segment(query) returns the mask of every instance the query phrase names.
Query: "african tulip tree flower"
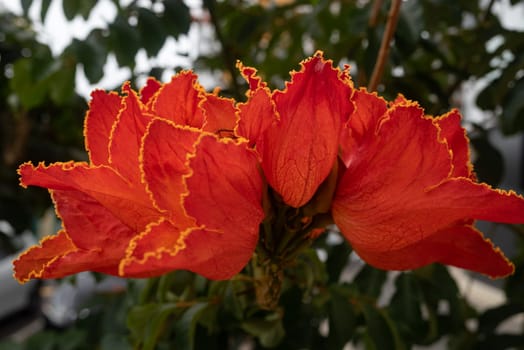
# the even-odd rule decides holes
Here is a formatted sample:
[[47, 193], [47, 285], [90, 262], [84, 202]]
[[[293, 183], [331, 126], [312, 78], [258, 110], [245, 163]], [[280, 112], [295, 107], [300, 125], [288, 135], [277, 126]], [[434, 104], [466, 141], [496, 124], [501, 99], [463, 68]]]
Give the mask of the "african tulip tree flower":
[[[165, 84], [152, 80], [137, 94], [125, 84], [122, 96], [95, 90], [85, 122], [85, 139], [90, 163], [74, 162], [35, 166], [27, 163], [20, 166], [21, 183], [49, 188], [64, 228], [21, 255], [15, 263], [15, 277], [22, 282], [32, 278], [55, 278], [87, 270], [132, 277], [154, 276], [176, 269], [188, 269], [211, 279], [227, 279], [240, 271], [254, 255], [262, 264], [276, 266], [287, 262], [320, 234], [328, 223], [335, 223], [359, 255], [371, 265], [385, 269], [413, 269], [435, 262], [458, 266], [495, 277], [510, 274], [514, 266], [472, 225], [475, 219], [512, 223], [524, 223], [524, 199], [514, 193], [495, 190], [476, 181], [469, 158], [468, 141], [456, 110], [438, 118], [427, 117], [418, 105], [401, 97], [391, 103], [363, 90], [355, 90], [350, 80], [348, 68], [338, 69], [319, 52], [301, 64], [301, 70], [293, 73], [284, 90], [271, 90], [251, 67], [238, 66], [249, 85], [246, 102], [240, 103], [204, 92], [190, 72], [181, 73]], [[282, 276], [278, 269], [267, 269], [277, 283]]]
[[263, 217], [261, 204], [262, 182], [255, 153], [247, 147], [247, 142], [219, 138], [207, 130], [223, 124], [228, 127], [228, 116], [234, 122], [235, 115], [232, 101], [204, 93], [192, 73], [182, 73], [163, 86], [151, 79], [139, 98], [125, 83], [122, 96], [95, 90], [85, 121], [85, 140], [90, 162], [55, 163], [49, 166], [24, 164], [19, 169], [22, 186], [35, 185], [49, 188], [58, 214], [64, 223], [57, 235], [44, 238], [40, 245], [23, 253], [15, 263], [15, 277], [22, 282], [32, 278], [55, 278], [87, 270], [122, 276], [143, 277], [158, 275], [176, 269], [188, 269], [212, 279], [226, 279], [239, 272], [251, 257], [258, 239], [258, 226]]

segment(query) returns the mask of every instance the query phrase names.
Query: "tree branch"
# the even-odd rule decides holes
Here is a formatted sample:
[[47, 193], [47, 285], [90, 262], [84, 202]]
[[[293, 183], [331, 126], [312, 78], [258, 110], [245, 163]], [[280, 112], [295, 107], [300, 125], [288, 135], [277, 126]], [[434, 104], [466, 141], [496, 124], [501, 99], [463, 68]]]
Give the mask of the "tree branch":
[[378, 21], [378, 16], [380, 12], [380, 10], [382, 6], [383, 0], [375, 0], [372, 8], [370, 17], [368, 22], [368, 26], [373, 29], [376, 25]]
[[402, 0], [392, 0], [392, 2], [388, 15], [385, 31], [382, 40], [380, 48], [371, 78], [368, 85], [368, 90], [372, 91], [376, 90], [382, 76], [385, 64], [388, 56], [392, 38], [395, 31], [398, 20], [398, 17]]

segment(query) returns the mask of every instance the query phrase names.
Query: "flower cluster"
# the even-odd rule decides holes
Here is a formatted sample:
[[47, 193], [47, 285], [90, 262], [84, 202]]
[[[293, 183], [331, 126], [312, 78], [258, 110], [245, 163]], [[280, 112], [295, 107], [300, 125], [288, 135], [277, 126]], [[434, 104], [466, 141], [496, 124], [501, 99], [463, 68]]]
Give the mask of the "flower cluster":
[[473, 225], [475, 219], [511, 223], [524, 223], [524, 199], [514, 193], [494, 189], [476, 180], [470, 160], [468, 140], [456, 110], [438, 117], [427, 116], [418, 104], [400, 96], [391, 103], [364, 89], [354, 89], [347, 67], [338, 69], [319, 52], [302, 62], [300, 72], [293, 72], [284, 90], [270, 90], [253, 68], [237, 65], [249, 85], [246, 102], [242, 103], [204, 91], [192, 72], [182, 72], [164, 85], [151, 78], [138, 94], [125, 83], [120, 94], [95, 90], [85, 120], [84, 136], [90, 162], [73, 162], [33, 165], [25, 162], [20, 168], [21, 184], [48, 188], [64, 227], [56, 234], [44, 238], [41, 243], [25, 252], [14, 262], [16, 278], [22, 282], [35, 278], [56, 278], [87, 270], [128, 277], [149, 277], [180, 269], [190, 270], [211, 279], [227, 279], [240, 272], [256, 252], [258, 258], [283, 263], [323, 232], [326, 224], [335, 223], [360, 257], [375, 267], [391, 270], [413, 269], [435, 262], [456, 266], [497, 277], [511, 274], [514, 266]]

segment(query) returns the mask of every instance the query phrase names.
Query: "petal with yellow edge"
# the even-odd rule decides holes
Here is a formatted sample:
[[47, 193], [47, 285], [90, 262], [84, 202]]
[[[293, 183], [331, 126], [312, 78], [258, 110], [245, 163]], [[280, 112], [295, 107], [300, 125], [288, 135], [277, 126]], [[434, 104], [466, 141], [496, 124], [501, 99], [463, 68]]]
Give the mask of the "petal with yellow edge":
[[[227, 279], [239, 272], [247, 263], [251, 257], [258, 239], [258, 230], [264, 214], [261, 207], [262, 179], [258, 169], [256, 156], [245, 144], [222, 140], [213, 135], [204, 133], [200, 137], [187, 164], [191, 172], [187, 177], [183, 176], [187, 190], [182, 197], [184, 209], [190, 217], [194, 218], [194, 227], [183, 226], [184, 221], [162, 219], [132, 241], [120, 266], [122, 273], [138, 276], [148, 276], [152, 273], [157, 274], [176, 269], [187, 269], [212, 279]], [[180, 192], [178, 181], [167, 181], [172, 174], [175, 179], [181, 175], [174, 169], [166, 169], [149, 173], [148, 160], [160, 152], [175, 146], [177, 138], [173, 136], [193, 132], [164, 121], [156, 121], [151, 127], [144, 145], [152, 149], [144, 152], [144, 172], [148, 187], [160, 206], [173, 206], [177, 203], [168, 204], [170, 200], [175, 201], [180, 199], [180, 195], [173, 200], [173, 195]], [[172, 132], [172, 137], [163, 140], [163, 144], [148, 143], [147, 138], [156, 139], [160, 134]], [[174, 164], [174, 162], [165, 161], [161, 164]], [[166, 177], [154, 177], [163, 173]]]
[[513, 273], [514, 267], [499, 249], [494, 247], [491, 241], [485, 239], [480, 231], [469, 225], [450, 227], [438, 232], [425, 239], [403, 248], [395, 250], [376, 252], [377, 251], [358, 250], [359, 256], [367, 262], [376, 267], [387, 270], [412, 270], [433, 263], [442, 263], [485, 274], [493, 278], [504, 277]]
[[205, 115], [205, 122], [202, 129], [205, 131], [216, 134], [220, 136], [231, 136], [237, 123], [237, 117], [235, 103], [233, 99], [221, 97], [214, 94], [206, 94], [205, 99], [201, 105]]
[[136, 184], [140, 183], [139, 155], [142, 139], [147, 126], [151, 120], [150, 116], [144, 113], [144, 106], [140, 101], [135, 92], [130, 89], [129, 84], [124, 84], [123, 89], [127, 95], [123, 99], [123, 107], [119, 114], [117, 119], [113, 125], [109, 147], [109, 160], [110, 166], [131, 182]]
[[204, 116], [202, 111], [199, 106], [204, 99], [203, 94], [203, 88], [196, 82], [197, 76], [191, 72], [185, 71], [174, 76], [170, 82], [163, 85], [150, 100], [151, 106], [149, 110], [152, 114], [172, 121], [180, 125], [185, 125], [200, 128], [204, 125]]
[[440, 128], [440, 137], [444, 139], [452, 153], [453, 177], [475, 177], [470, 159], [469, 140], [466, 135], [466, 131], [460, 125], [461, 116], [457, 110], [452, 110], [452, 111], [444, 115], [434, 119], [434, 123]]
[[[485, 184], [479, 184], [472, 179], [467, 147], [467, 139], [458, 121], [460, 117], [454, 113], [435, 119], [424, 116], [423, 111], [415, 104], [403, 99], [399, 100], [384, 113], [382, 108], [375, 108], [383, 102], [364, 91], [355, 101], [357, 111], [367, 110], [370, 114], [362, 113], [353, 115], [348, 138], [354, 147], [348, 149], [346, 167], [338, 186], [332, 208], [333, 219], [344, 235], [363, 259], [376, 266], [388, 269], [402, 269], [419, 267], [432, 262], [439, 262], [460, 266], [492, 276], [502, 276], [511, 272], [511, 266], [499, 250], [483, 239], [480, 233], [468, 225], [475, 219], [512, 223], [524, 222], [524, 199], [514, 193], [495, 190]], [[471, 252], [476, 249], [485, 253], [485, 261], [478, 261], [476, 255]], [[453, 259], [453, 254], [463, 252], [462, 258]], [[435, 251], [430, 253], [432, 243]]]
[[188, 157], [195, 154], [195, 145], [201, 134], [199, 130], [192, 128], [179, 126], [172, 122], [163, 119], [155, 118], [148, 127], [143, 142], [140, 156], [142, 176], [150, 196], [156, 208], [166, 213], [171, 220], [178, 222], [187, 220], [183, 203], [182, 195], [186, 194], [187, 190], [184, 178], [190, 175], [191, 171]]
[[118, 265], [123, 256], [130, 241], [137, 233], [90, 196], [78, 191], [64, 190], [57, 190], [52, 192], [58, 216], [62, 219], [64, 227], [57, 235], [43, 239], [40, 246], [33, 247], [21, 255], [15, 262], [15, 276], [19, 281], [24, 282], [31, 278], [58, 278], [84, 271], [96, 271], [116, 275], [118, 271]]
[[150, 199], [141, 184], [131, 184], [112, 169], [104, 166], [96, 167], [90, 167], [84, 163], [67, 162], [69, 163], [55, 163], [48, 166], [40, 164], [36, 167], [26, 162], [18, 169], [21, 176], [21, 184], [25, 186], [32, 185], [55, 190], [76, 191], [84, 194], [95, 200], [105, 208], [119, 217], [121, 221], [130, 226], [139, 230], [151, 220], [159, 215], [157, 210], [151, 204]]
[[246, 103], [239, 104], [239, 119], [236, 128], [236, 133], [241, 136], [249, 140], [249, 145], [252, 147], [256, 146], [261, 137], [270, 126], [278, 121], [278, 116], [276, 112], [274, 103], [271, 97], [270, 90], [262, 88], [253, 92]]
[[262, 166], [268, 182], [282, 197], [287, 204], [293, 207], [300, 207], [310, 200], [319, 186], [326, 178], [332, 169], [338, 153], [340, 136], [343, 127], [349, 117], [352, 107], [350, 99], [353, 89], [346, 72], [333, 67], [332, 62], [323, 58], [321, 52], [303, 62], [301, 71], [292, 73], [292, 80], [283, 91], [276, 91], [272, 95], [280, 120], [267, 129], [257, 147], [262, 157]]
[[116, 120], [121, 108], [121, 98], [117, 93], [113, 92], [107, 93], [101, 90], [94, 90], [91, 95], [91, 100], [89, 106], [89, 110], [86, 114], [84, 122], [84, 127], [85, 147], [88, 152], [91, 164], [96, 165], [107, 165], [109, 161], [109, 147], [111, 131], [114, 123]]

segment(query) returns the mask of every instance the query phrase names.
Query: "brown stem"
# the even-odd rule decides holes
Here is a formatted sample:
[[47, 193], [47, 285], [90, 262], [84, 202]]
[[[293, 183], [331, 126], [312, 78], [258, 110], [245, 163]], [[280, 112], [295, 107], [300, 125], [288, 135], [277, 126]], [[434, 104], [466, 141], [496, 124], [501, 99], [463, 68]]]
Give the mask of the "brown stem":
[[237, 79], [236, 58], [231, 55], [232, 51], [230, 45], [226, 41], [224, 37], [221, 29], [219, 23], [216, 11], [216, 0], [205, 0], [204, 3], [207, 8], [210, 15], [210, 19], [215, 31], [216, 36], [221, 45], [222, 49], [222, 54], [224, 62], [226, 66], [227, 71], [230, 73], [232, 82], [233, 94], [236, 99], [241, 99], [240, 88]]
[[378, 21], [378, 16], [380, 12], [380, 10], [382, 6], [383, 0], [375, 0], [372, 8], [370, 17], [368, 22], [368, 26], [371, 28], [375, 27]]
[[386, 61], [388, 56], [392, 38], [398, 21], [398, 17], [402, 0], [392, 0], [392, 3], [388, 15], [385, 31], [382, 40], [380, 48], [371, 78], [368, 85], [368, 90], [372, 91], [376, 90], [382, 76]]

